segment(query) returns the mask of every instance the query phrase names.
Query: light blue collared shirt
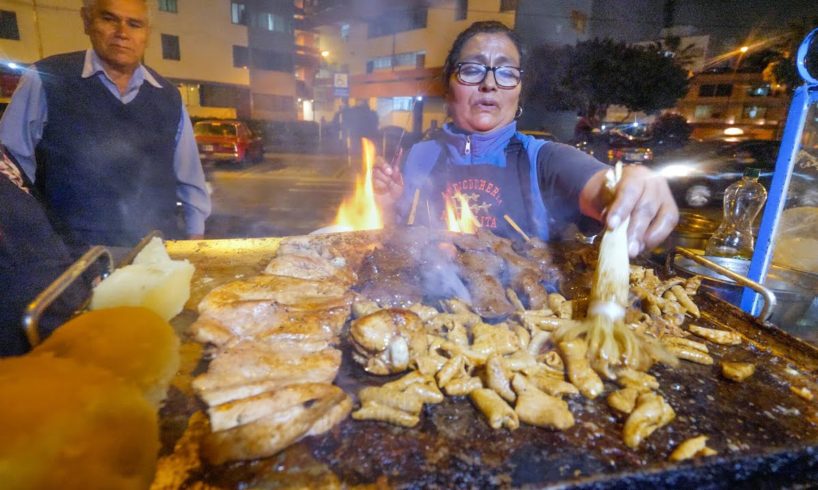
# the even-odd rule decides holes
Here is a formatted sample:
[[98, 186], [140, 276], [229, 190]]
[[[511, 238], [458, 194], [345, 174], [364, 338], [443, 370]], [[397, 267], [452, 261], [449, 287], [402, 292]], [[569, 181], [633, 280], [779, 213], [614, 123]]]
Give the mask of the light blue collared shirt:
[[[46, 97], [39, 74], [34, 67], [24, 73], [0, 122], [0, 141], [13, 156], [30, 180], [34, 183], [36, 171], [35, 150], [42, 138], [44, 128], [48, 121]], [[191, 122], [185, 107], [182, 103], [174, 156], [174, 170], [177, 180], [176, 191], [177, 197], [183, 204], [187, 234], [192, 235], [204, 234], [205, 221], [211, 211], [211, 204]], [[97, 75], [105, 87], [125, 105], [135, 99], [143, 83], [147, 82], [154, 87], [162, 88], [161, 84], [140, 64], [133, 74], [123, 95], [105, 71], [101, 61], [93, 49], [87, 49], [81, 77], [88, 78]]]

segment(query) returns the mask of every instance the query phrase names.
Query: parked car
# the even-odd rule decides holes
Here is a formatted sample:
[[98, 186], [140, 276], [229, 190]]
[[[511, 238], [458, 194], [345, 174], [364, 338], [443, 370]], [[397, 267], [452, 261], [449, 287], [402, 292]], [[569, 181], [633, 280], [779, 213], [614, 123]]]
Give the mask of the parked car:
[[718, 140], [703, 142], [692, 142], [678, 150], [667, 153], [650, 166], [666, 179], [680, 207], [700, 208], [708, 206], [721, 207], [725, 188], [742, 177], [746, 168], [758, 168], [760, 172], [759, 182], [769, 188], [778, 152], [780, 141], [755, 140], [732, 142]]
[[257, 163], [263, 160], [264, 154], [263, 138], [251, 130], [244, 122], [236, 120], [205, 120], [197, 122], [194, 126], [194, 132], [200, 156], [203, 161], [244, 163], [249, 162]]
[[524, 129], [519, 131], [522, 133], [531, 136], [535, 138], [540, 139], [547, 141], [551, 141], [555, 142], [558, 141], [557, 137], [551, 133], [545, 130]]

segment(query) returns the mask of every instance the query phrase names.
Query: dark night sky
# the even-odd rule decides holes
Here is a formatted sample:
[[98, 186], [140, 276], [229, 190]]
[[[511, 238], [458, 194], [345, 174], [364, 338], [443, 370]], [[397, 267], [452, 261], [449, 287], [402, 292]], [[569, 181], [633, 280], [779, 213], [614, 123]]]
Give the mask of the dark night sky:
[[[747, 35], [762, 39], [792, 22], [799, 22], [804, 18], [818, 18], [818, 0], [676, 0], [675, 25], [695, 25], [698, 34], [707, 34], [711, 35], [710, 52], [716, 54], [744, 44]], [[592, 36], [611, 37], [633, 42], [657, 37], [663, 24], [663, 0], [608, 0], [594, 2], [592, 17]]]

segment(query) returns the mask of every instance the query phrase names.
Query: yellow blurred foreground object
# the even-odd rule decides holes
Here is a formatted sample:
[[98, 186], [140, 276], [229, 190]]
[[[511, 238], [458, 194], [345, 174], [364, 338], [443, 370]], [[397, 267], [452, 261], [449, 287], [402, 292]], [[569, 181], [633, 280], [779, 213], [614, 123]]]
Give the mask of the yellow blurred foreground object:
[[149, 487], [154, 475], [159, 444], [158, 423], [155, 409], [135, 387], [122, 382], [109, 372], [95, 366], [79, 364], [72, 360], [41, 355], [0, 360], [0, 465], [0, 487], [17, 489], [60, 489], [65, 490], [94, 488], [117, 489], [145, 489]]
[[55, 332], [32, 352], [31, 356], [46, 355], [73, 359], [80, 363], [93, 365], [107, 370], [126, 382], [135, 385], [152, 404], [157, 407], [166, 394], [169, 384], [179, 367], [179, 340], [172, 327], [155, 313], [145, 308], [137, 307], [119, 307], [84, 313], [58, 328]]
[[152, 310], [167, 321], [181, 312], [190, 295], [190, 284], [195, 268], [186, 260], [177, 261], [171, 260], [160, 238], [153, 238], [149, 244], [137, 255], [132, 264], [116, 270], [95, 288], [90, 306], [92, 310], [122, 306], [143, 306]]

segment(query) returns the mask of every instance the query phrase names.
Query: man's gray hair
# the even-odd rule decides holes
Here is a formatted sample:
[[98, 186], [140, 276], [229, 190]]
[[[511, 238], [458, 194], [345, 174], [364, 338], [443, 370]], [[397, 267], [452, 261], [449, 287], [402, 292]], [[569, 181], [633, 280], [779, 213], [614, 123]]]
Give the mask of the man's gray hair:
[[[83, 8], [87, 11], [91, 11], [97, 4], [99, 0], [82, 0]], [[146, 4], [148, 16], [149, 21], [152, 20], [153, 9], [151, 7], [152, 3], [147, 0], [140, 0]]]

